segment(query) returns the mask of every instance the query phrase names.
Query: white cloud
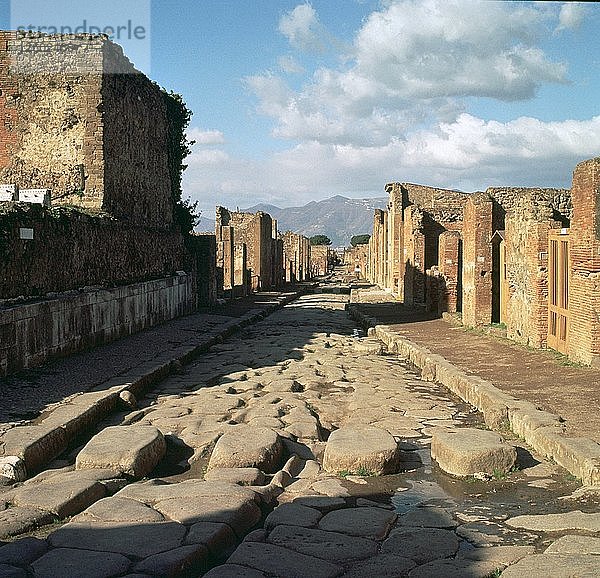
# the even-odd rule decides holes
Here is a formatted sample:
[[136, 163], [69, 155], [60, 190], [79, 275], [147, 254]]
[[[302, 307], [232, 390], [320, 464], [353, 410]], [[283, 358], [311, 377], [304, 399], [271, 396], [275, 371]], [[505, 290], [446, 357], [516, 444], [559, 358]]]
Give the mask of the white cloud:
[[326, 31], [320, 22], [316, 11], [310, 4], [306, 3], [297, 6], [292, 10], [281, 17], [279, 24], [279, 30], [289, 41], [293, 47], [303, 51], [321, 53], [326, 50]]
[[[543, 5], [467, 0], [395, 0], [370, 15], [357, 33], [353, 45], [353, 58], [344, 66], [337, 68], [318, 68], [301, 90], [292, 90], [281, 77], [271, 74], [251, 76], [247, 85], [259, 100], [259, 110], [275, 120], [274, 136], [291, 140], [314, 139], [323, 143], [381, 146], [392, 139], [404, 135], [413, 127], [426, 122], [454, 120], [464, 110], [464, 97], [487, 97], [505, 101], [529, 99], [543, 83], [566, 83], [566, 68], [564, 64], [551, 61], [536, 44], [549, 19], [549, 12]], [[322, 36], [314, 32], [319, 22], [314, 7], [304, 3], [282, 18], [280, 28], [293, 44], [312, 45]]]
[[338, 145], [307, 141], [272, 155], [264, 161], [254, 161], [232, 158], [227, 155], [193, 155], [189, 160], [189, 168], [185, 174], [186, 192], [208, 209], [218, 203], [233, 206], [250, 206], [258, 202], [268, 202], [282, 206], [303, 205], [316, 197], [337, 194], [361, 195], [368, 194], [383, 196], [384, 183], [395, 180], [414, 182], [469, 191], [483, 190], [489, 186], [569, 186], [572, 172], [576, 164], [582, 160], [600, 155], [600, 116], [584, 121], [543, 122], [534, 118], [524, 117], [508, 122], [486, 121], [468, 114], [460, 114], [455, 122], [441, 124], [434, 129], [416, 131], [404, 139], [393, 139], [381, 146]]
[[225, 138], [223, 132], [216, 130], [206, 130], [196, 127], [191, 127], [187, 132], [188, 139], [195, 141], [196, 144], [201, 145], [218, 145], [225, 144]]
[[583, 4], [576, 2], [569, 2], [562, 5], [559, 16], [559, 24], [556, 30], [559, 31], [567, 29], [578, 29], [582, 23], [585, 16], [586, 8]]
[[284, 73], [291, 74], [300, 74], [305, 72], [304, 68], [293, 56], [289, 55], [279, 56], [278, 63], [279, 67]]

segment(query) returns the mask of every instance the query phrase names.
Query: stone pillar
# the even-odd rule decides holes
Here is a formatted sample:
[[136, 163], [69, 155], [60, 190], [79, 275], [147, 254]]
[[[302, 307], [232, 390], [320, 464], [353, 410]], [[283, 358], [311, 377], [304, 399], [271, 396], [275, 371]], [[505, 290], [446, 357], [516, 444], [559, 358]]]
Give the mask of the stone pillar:
[[492, 320], [492, 248], [490, 243], [492, 234], [492, 199], [485, 193], [475, 193], [470, 197], [465, 206], [462, 232], [463, 236], [463, 325], [471, 327], [489, 325]]
[[425, 287], [426, 283], [425, 264], [425, 239], [422, 228], [423, 213], [418, 207], [411, 205], [404, 210], [403, 257], [405, 263], [403, 301], [407, 305], [424, 304], [425, 300]]
[[461, 272], [459, 269], [461, 237], [459, 231], [446, 231], [439, 236], [439, 270], [443, 280], [443, 284], [440, 307], [441, 312], [456, 313], [459, 309], [459, 295], [460, 281], [459, 276]]
[[578, 362], [600, 368], [600, 157], [579, 163], [574, 171], [572, 188], [573, 214], [570, 232], [571, 274], [569, 297], [569, 357]]

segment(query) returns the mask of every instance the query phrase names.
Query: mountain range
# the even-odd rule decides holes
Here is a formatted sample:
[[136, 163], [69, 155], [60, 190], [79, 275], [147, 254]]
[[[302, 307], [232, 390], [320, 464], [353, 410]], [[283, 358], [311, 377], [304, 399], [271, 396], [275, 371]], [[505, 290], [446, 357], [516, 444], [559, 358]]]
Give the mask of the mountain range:
[[[388, 201], [387, 197], [360, 199], [352, 199], [337, 195], [321, 201], [313, 201], [304, 206], [283, 208], [263, 203], [244, 209], [244, 212], [256, 212], [261, 211], [269, 214], [278, 221], [278, 231], [283, 232], [289, 230], [309, 237], [320, 234], [324, 234], [330, 238], [333, 246], [348, 246], [352, 236], [362, 234], [371, 234], [374, 210], [378, 208], [385, 208]], [[214, 222], [203, 217], [195, 230], [202, 231], [214, 231]]]

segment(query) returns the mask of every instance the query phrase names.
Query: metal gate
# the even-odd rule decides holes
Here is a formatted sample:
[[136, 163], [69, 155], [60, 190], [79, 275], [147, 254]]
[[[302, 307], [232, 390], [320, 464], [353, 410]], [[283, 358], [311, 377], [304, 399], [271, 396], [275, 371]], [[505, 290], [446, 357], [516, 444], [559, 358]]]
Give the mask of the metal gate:
[[569, 324], [569, 296], [570, 264], [569, 241], [568, 229], [549, 231], [548, 278], [548, 310], [549, 314], [548, 325], [548, 346], [564, 354], [568, 354]]

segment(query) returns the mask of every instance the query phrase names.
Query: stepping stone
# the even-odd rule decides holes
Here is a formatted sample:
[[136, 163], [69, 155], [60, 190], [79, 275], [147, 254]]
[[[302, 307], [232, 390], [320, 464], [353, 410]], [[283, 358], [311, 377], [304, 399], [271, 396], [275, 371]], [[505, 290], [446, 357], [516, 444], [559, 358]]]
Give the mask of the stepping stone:
[[587, 514], [577, 510], [570, 512], [557, 514], [535, 515], [525, 515], [512, 518], [506, 521], [507, 525], [532, 531], [552, 532], [577, 531], [600, 532], [600, 513], [595, 513]]
[[111, 552], [139, 558], [145, 558], [149, 556], [177, 548], [181, 546], [186, 532], [186, 527], [175, 522], [167, 522], [136, 524], [120, 522], [70, 522], [57, 530], [48, 537], [49, 543], [56, 548], [71, 548], [75, 546], [82, 549], [100, 552]]
[[282, 455], [282, 442], [278, 435], [271, 429], [254, 427], [246, 425], [240, 425], [234, 427], [219, 438], [215, 446], [208, 464], [208, 469], [223, 468], [239, 468], [254, 467], [268, 473], [275, 473], [279, 466]]
[[455, 555], [458, 550], [459, 542], [455, 534], [448, 530], [429, 528], [418, 529], [408, 528], [401, 528], [393, 531], [388, 539], [382, 544], [381, 552], [409, 558], [413, 560], [418, 564], [424, 564], [434, 560], [446, 558]]
[[306, 527], [315, 527], [323, 515], [319, 510], [304, 506], [296, 502], [284, 504], [279, 506], [268, 515], [265, 521], [265, 529], [270, 530], [278, 525], [286, 525]]
[[461, 428], [454, 430], [447, 430], [439, 428], [434, 431], [431, 446], [431, 457], [435, 459], [442, 470], [449, 474], [461, 477], [470, 476], [482, 472], [489, 474], [498, 473], [507, 473], [514, 467], [516, 460], [516, 451], [514, 447], [504, 442], [500, 436], [494, 432], [479, 429]]
[[575, 576], [582, 578], [595, 578], [600, 575], [600, 556], [581, 554], [539, 554], [524, 558], [515, 564], [507, 568], [502, 574], [502, 578], [523, 578], [523, 576], [540, 576], [556, 578], [571, 578]]
[[137, 480], [149, 474], [164, 456], [166, 452], [166, 443], [163, 435], [156, 427], [136, 425], [137, 426], [118, 426], [108, 427], [92, 438], [76, 457], [76, 470], [93, 469], [114, 469]]
[[195, 568], [208, 561], [209, 555], [207, 548], [202, 545], [197, 544], [182, 547], [148, 557], [136, 565], [133, 569], [141, 574], [147, 574], [153, 576], [173, 576], [190, 575], [190, 571]]
[[377, 475], [392, 473], [397, 471], [399, 459], [397, 444], [393, 436], [384, 430], [370, 427], [357, 427], [347, 426], [334, 431], [330, 436], [325, 449], [323, 461], [323, 469], [334, 474], [343, 471], [354, 473], [367, 473]]
[[120, 575], [126, 572], [131, 564], [130, 560], [124, 556], [114, 553], [91, 551], [79, 549], [57, 548], [49, 552], [32, 564], [36, 578], [55, 578], [59, 576], [84, 576], [88, 578], [108, 578]]
[[77, 472], [69, 472], [55, 475], [38, 483], [30, 483], [19, 488], [13, 496], [12, 501], [16, 506], [34, 508], [48, 511], [53, 513], [61, 519], [78, 513], [106, 495], [106, 489], [101, 483]]
[[368, 577], [405, 578], [408, 574], [416, 565], [414, 561], [410, 559], [390, 554], [381, 554], [364, 561], [354, 563], [351, 568], [343, 574], [343, 578], [363, 578]]
[[116, 497], [111, 497], [100, 500], [88, 508], [80, 514], [74, 517], [72, 521], [81, 522], [85, 521], [122, 522], [142, 523], [163, 521], [164, 519], [161, 514], [149, 507], [137, 501], [129, 499]]
[[297, 552], [326, 560], [343, 564], [373, 556], [377, 553], [377, 544], [370, 540], [316, 529], [279, 525], [268, 535], [268, 542]]
[[235, 551], [228, 560], [228, 564], [237, 564], [250, 567], [264, 572], [270, 576], [285, 576], [285, 578], [305, 578], [309, 576], [313, 578], [334, 578], [340, 575], [343, 571], [342, 567], [317, 558], [271, 544], [252, 542], [243, 542]]
[[[544, 554], [589, 554], [600, 555], [600, 538], [596, 537], [573, 535], [565, 535], [554, 542], [545, 550]], [[0, 563], [2, 560], [2, 551], [0, 548]]]
[[380, 508], [362, 507], [339, 510], [329, 513], [319, 522], [319, 529], [332, 532], [337, 532], [353, 536], [368, 538], [376, 540], [380, 540], [385, 537], [396, 519], [396, 513]]
[[36, 425], [17, 427], [10, 429], [0, 437], [0, 441], [3, 445], [3, 454], [7, 456], [17, 456], [25, 462], [26, 469], [31, 472], [36, 470], [53, 459], [65, 450], [67, 446], [67, 438], [64, 428], [41, 424]]
[[218, 481], [247, 486], [258, 485], [263, 485], [265, 481], [265, 476], [258, 468], [214, 468], [206, 473], [204, 477], [205, 481]]

